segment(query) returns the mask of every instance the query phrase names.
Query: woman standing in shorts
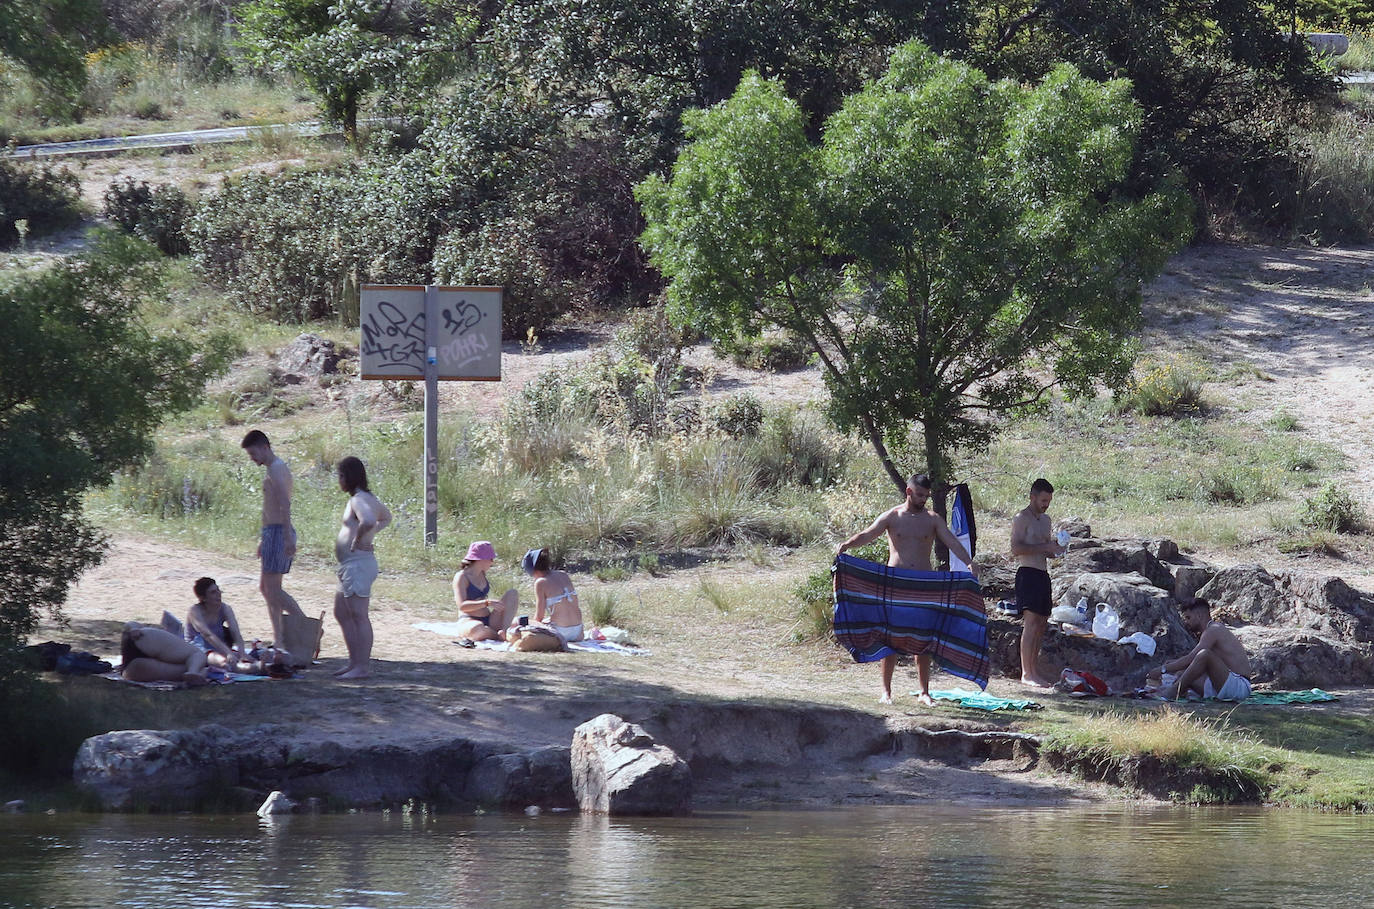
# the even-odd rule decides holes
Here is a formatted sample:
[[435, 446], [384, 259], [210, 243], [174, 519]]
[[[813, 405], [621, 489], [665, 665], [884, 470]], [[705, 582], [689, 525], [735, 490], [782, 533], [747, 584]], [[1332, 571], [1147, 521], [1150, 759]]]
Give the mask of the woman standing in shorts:
[[335, 597], [335, 616], [339, 623], [348, 653], [348, 664], [334, 675], [341, 679], [367, 678], [374, 637], [368, 611], [371, 588], [380, 571], [373, 549], [373, 538], [393, 520], [390, 511], [370, 492], [364, 462], [352, 456], [341, 459], [337, 468], [340, 488], [350, 496], [336, 541], [339, 587]]

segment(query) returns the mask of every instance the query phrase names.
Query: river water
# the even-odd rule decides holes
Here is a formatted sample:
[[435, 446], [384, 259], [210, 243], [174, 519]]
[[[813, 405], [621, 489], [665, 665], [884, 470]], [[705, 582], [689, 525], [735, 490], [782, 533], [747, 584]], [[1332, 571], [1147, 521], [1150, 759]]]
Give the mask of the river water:
[[0, 907], [167, 907], [378, 907], [720, 907], [1107, 906], [1367, 906], [1374, 894], [1374, 863], [1368, 860], [1374, 817], [1281, 811], [1162, 808], [1024, 809], [925, 806], [704, 814], [682, 819], [629, 820], [546, 814], [540, 816], [385, 814], [290, 816], [269, 824], [251, 816], [0, 816]]

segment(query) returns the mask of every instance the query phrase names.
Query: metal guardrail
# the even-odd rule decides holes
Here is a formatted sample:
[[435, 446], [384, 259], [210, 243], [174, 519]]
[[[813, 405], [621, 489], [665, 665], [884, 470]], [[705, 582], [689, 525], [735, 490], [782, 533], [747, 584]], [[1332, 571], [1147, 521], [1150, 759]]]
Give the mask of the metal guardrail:
[[111, 137], [65, 142], [37, 144], [17, 147], [7, 154], [11, 157], [65, 157], [87, 155], [103, 155], [133, 150], [190, 147], [200, 145], [250, 141], [254, 136], [284, 133], [293, 136], [315, 137], [334, 131], [319, 121], [307, 121], [302, 123], [238, 127], [230, 127], [133, 136]]

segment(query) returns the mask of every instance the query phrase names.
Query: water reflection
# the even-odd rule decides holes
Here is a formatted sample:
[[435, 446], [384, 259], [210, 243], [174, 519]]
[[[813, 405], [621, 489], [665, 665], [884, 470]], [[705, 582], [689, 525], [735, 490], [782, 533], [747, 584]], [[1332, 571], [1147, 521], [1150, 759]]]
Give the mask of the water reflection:
[[260, 825], [256, 817], [128, 816], [0, 816], [0, 906], [13, 907], [287, 907], [524, 907], [558, 903], [570, 907], [907, 907], [1069, 903], [1094, 906], [1365, 905], [1374, 875], [1365, 865], [1363, 843], [1374, 828], [1374, 818], [1254, 810], [1108, 809], [1009, 809], [916, 806], [808, 812], [724, 813], [677, 819], [635, 820], [556, 815], [534, 817], [382, 814], [291, 817]]

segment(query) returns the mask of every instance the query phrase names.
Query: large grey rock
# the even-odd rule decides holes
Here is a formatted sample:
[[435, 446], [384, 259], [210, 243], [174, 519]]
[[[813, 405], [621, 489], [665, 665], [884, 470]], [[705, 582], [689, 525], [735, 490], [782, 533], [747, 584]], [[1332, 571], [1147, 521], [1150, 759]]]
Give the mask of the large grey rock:
[[1196, 598], [1197, 594], [1215, 575], [1215, 569], [1204, 565], [1178, 565], [1173, 568], [1174, 577], [1173, 592], [1174, 598], [1181, 604], [1187, 604]]
[[[1157, 667], [1164, 658], [1160, 653], [1148, 658], [1139, 654], [1136, 647], [1088, 637], [1068, 635], [1052, 623], [1041, 644], [1041, 668], [1057, 676], [1063, 668], [1087, 669], [1107, 681], [1115, 691], [1128, 691], [1139, 686], [1150, 668]], [[1019, 644], [1023, 625], [1019, 621], [998, 616], [989, 616], [989, 652], [994, 674], [1017, 678], [1021, 675]]]
[[571, 755], [573, 785], [580, 807], [585, 812], [612, 815], [668, 815], [691, 813], [692, 777], [689, 766], [668, 747], [658, 744], [640, 727], [611, 714], [603, 714], [577, 727], [574, 733]]
[[150, 731], [116, 731], [93, 737], [82, 743], [74, 763], [74, 780], [79, 787], [95, 795], [105, 808], [120, 810], [146, 806], [165, 809], [194, 808], [201, 801], [238, 784], [238, 765], [231, 749], [225, 747], [233, 733], [221, 726], [207, 726], [194, 730]]
[[1134, 572], [1149, 580], [1152, 585], [1171, 591], [1174, 585], [1174, 574], [1149, 551], [1144, 543], [1123, 543], [1114, 542], [1089, 548], [1071, 549], [1055, 572], [1060, 576], [1081, 574], [1087, 572], [1121, 574]]
[[506, 807], [527, 806], [533, 804], [549, 807], [571, 807], [575, 802], [572, 786], [570, 751], [567, 747], [551, 746], [526, 753], [502, 753], [489, 755], [478, 760], [468, 775], [464, 793], [465, 800], [480, 805]]
[[1090, 615], [1100, 602], [1115, 607], [1121, 619], [1121, 634], [1125, 636], [1141, 630], [1156, 639], [1158, 655], [1165, 659], [1185, 653], [1195, 645], [1196, 640], [1183, 625], [1177, 604], [1170, 593], [1159, 588], [1137, 572], [1124, 573], [1086, 573], [1059, 582], [1056, 587], [1058, 602], [1076, 603], [1080, 598], [1088, 599]]
[[1374, 642], [1374, 597], [1355, 590], [1339, 578], [1297, 574], [1272, 576], [1260, 565], [1244, 565], [1221, 570], [1197, 594], [1211, 602], [1215, 616], [1233, 621], [1266, 626], [1280, 626], [1317, 633], [1338, 642]]
[[1337, 642], [1320, 635], [1300, 632], [1290, 628], [1249, 625], [1233, 630], [1250, 657], [1253, 681], [1285, 688], [1335, 687], [1374, 684], [1374, 648], [1370, 644]]
[[282, 369], [288, 372], [319, 376], [337, 373], [341, 357], [337, 350], [334, 342], [309, 333], [300, 335], [278, 353], [278, 361]]

